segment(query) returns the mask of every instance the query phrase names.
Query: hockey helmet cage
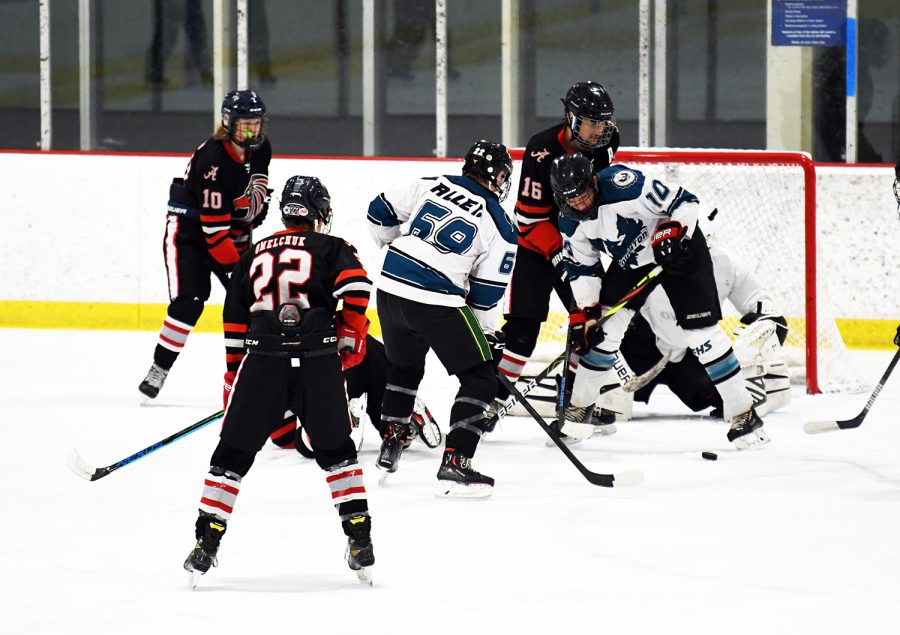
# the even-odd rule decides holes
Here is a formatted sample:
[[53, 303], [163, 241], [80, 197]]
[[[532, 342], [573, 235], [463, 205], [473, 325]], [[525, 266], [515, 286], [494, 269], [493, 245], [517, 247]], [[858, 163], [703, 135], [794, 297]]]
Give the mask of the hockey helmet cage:
[[499, 202], [505, 200], [510, 188], [513, 168], [509, 153], [505, 145], [484, 140], [479, 140], [472, 145], [466, 154], [462, 170], [462, 174], [476, 176], [482, 178], [494, 185]]
[[[256, 92], [251, 90], [241, 90], [228, 92], [223, 100], [221, 111], [222, 127], [226, 130], [231, 141], [240, 146], [251, 150], [259, 148], [263, 143], [267, 134], [267, 123], [266, 106]], [[258, 119], [260, 123], [259, 133], [252, 133], [245, 131], [242, 135], [237, 123], [242, 119]]]
[[[598, 216], [599, 198], [591, 162], [584, 154], [577, 152], [558, 157], [553, 161], [550, 177], [554, 198], [561, 216], [577, 221], [595, 220]], [[591, 203], [584, 209], [579, 209], [570, 205], [569, 201], [583, 195], [589, 188], [593, 190], [593, 197]]]
[[323, 233], [327, 233], [330, 228], [332, 216], [330, 195], [327, 189], [317, 177], [296, 175], [289, 178], [285, 184], [281, 197], [280, 205], [282, 220], [294, 219], [299, 220], [306, 220], [313, 223], [319, 221], [323, 223]]
[[[598, 83], [590, 81], [576, 83], [569, 89], [563, 102], [565, 107], [565, 117], [567, 124], [570, 128], [577, 143], [585, 149], [589, 150], [609, 145], [613, 133], [616, 129], [616, 121], [614, 115], [614, 105], [607, 91]], [[581, 128], [585, 121], [600, 122], [605, 124], [597, 140], [588, 140], [581, 136]]]

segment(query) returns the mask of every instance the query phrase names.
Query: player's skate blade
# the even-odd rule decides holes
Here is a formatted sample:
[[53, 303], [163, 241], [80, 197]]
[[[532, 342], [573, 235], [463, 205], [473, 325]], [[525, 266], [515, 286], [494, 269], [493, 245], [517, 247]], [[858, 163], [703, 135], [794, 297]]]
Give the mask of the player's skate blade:
[[760, 447], [770, 442], [770, 439], [766, 433], [761, 427], [759, 429], [730, 440], [737, 450], [745, 450]]
[[200, 580], [202, 573], [198, 571], [189, 571], [189, 585], [192, 590], [196, 590], [199, 585]]
[[492, 486], [484, 483], [466, 484], [453, 481], [439, 481], [435, 491], [435, 495], [443, 498], [462, 499], [477, 500], [487, 498], [492, 495]]

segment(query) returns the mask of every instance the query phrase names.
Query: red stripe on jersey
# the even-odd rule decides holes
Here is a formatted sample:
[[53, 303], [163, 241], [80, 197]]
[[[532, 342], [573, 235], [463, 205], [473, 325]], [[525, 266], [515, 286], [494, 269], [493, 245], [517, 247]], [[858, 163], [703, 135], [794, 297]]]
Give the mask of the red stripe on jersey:
[[200, 219], [201, 223], [210, 224], [214, 224], [225, 223], [230, 224], [230, 214], [220, 213], [215, 213], [211, 214], [200, 214]]
[[226, 363], [231, 362], [240, 362], [244, 358], [245, 354], [243, 353], [231, 354], [226, 354]]
[[541, 206], [537, 206], [525, 205], [521, 203], [517, 202], [515, 206], [516, 211], [520, 211], [525, 213], [540, 214], [545, 213], [551, 211], [552, 207], [551, 205]]
[[354, 470], [345, 471], [335, 474], [326, 477], [326, 482], [330, 483], [334, 481], [342, 478], [346, 478], [356, 476], [362, 476], [362, 469], [352, 469]]
[[202, 504], [220, 509], [221, 509], [229, 514], [233, 512], [233, 507], [229, 506], [222, 502], [209, 499], [204, 497], [200, 499]]
[[239, 493], [239, 489], [229, 485], [207, 479], [204, 481], [204, 485], [208, 486], [213, 488], [220, 489], [233, 495], [237, 495]]
[[223, 324], [224, 331], [229, 332], [238, 332], [243, 333], [247, 332], [248, 328], [248, 324], [236, 323], [232, 323], [228, 322]]
[[369, 297], [363, 297], [343, 296], [342, 298], [344, 305], [353, 305], [365, 308], [368, 307], [369, 301]]
[[359, 276], [363, 277], [367, 277], [367, 272], [362, 267], [357, 269], [351, 269], [343, 270], [337, 277], [335, 281], [335, 285], [345, 279], [349, 277]]
[[354, 487], [343, 490], [332, 492], [332, 499], [337, 498], [353, 494], [365, 494], [365, 487]]

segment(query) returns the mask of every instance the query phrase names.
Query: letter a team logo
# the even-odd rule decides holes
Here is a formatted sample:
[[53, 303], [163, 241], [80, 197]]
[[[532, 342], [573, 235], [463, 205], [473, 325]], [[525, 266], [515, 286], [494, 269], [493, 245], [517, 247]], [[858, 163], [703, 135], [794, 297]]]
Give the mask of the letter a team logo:
[[219, 167], [214, 165], [210, 168], [209, 172], [206, 173], [203, 178], [206, 180], [216, 181], [217, 174]]

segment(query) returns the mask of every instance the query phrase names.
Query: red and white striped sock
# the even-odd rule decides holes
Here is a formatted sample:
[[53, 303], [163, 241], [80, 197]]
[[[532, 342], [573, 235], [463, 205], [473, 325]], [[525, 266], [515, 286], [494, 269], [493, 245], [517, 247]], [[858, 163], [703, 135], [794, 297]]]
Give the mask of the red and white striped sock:
[[230, 518], [240, 487], [241, 478], [238, 474], [218, 468], [212, 467], [204, 482], [204, 486], [199, 508], [202, 511], [216, 516], [226, 521]]
[[363, 470], [355, 458], [335, 465], [326, 470], [326, 480], [331, 491], [332, 501], [342, 519], [368, 511], [367, 497], [363, 477]]
[[177, 354], [181, 352], [194, 326], [177, 320], [167, 315], [161, 328], [158, 343], [161, 346]]

